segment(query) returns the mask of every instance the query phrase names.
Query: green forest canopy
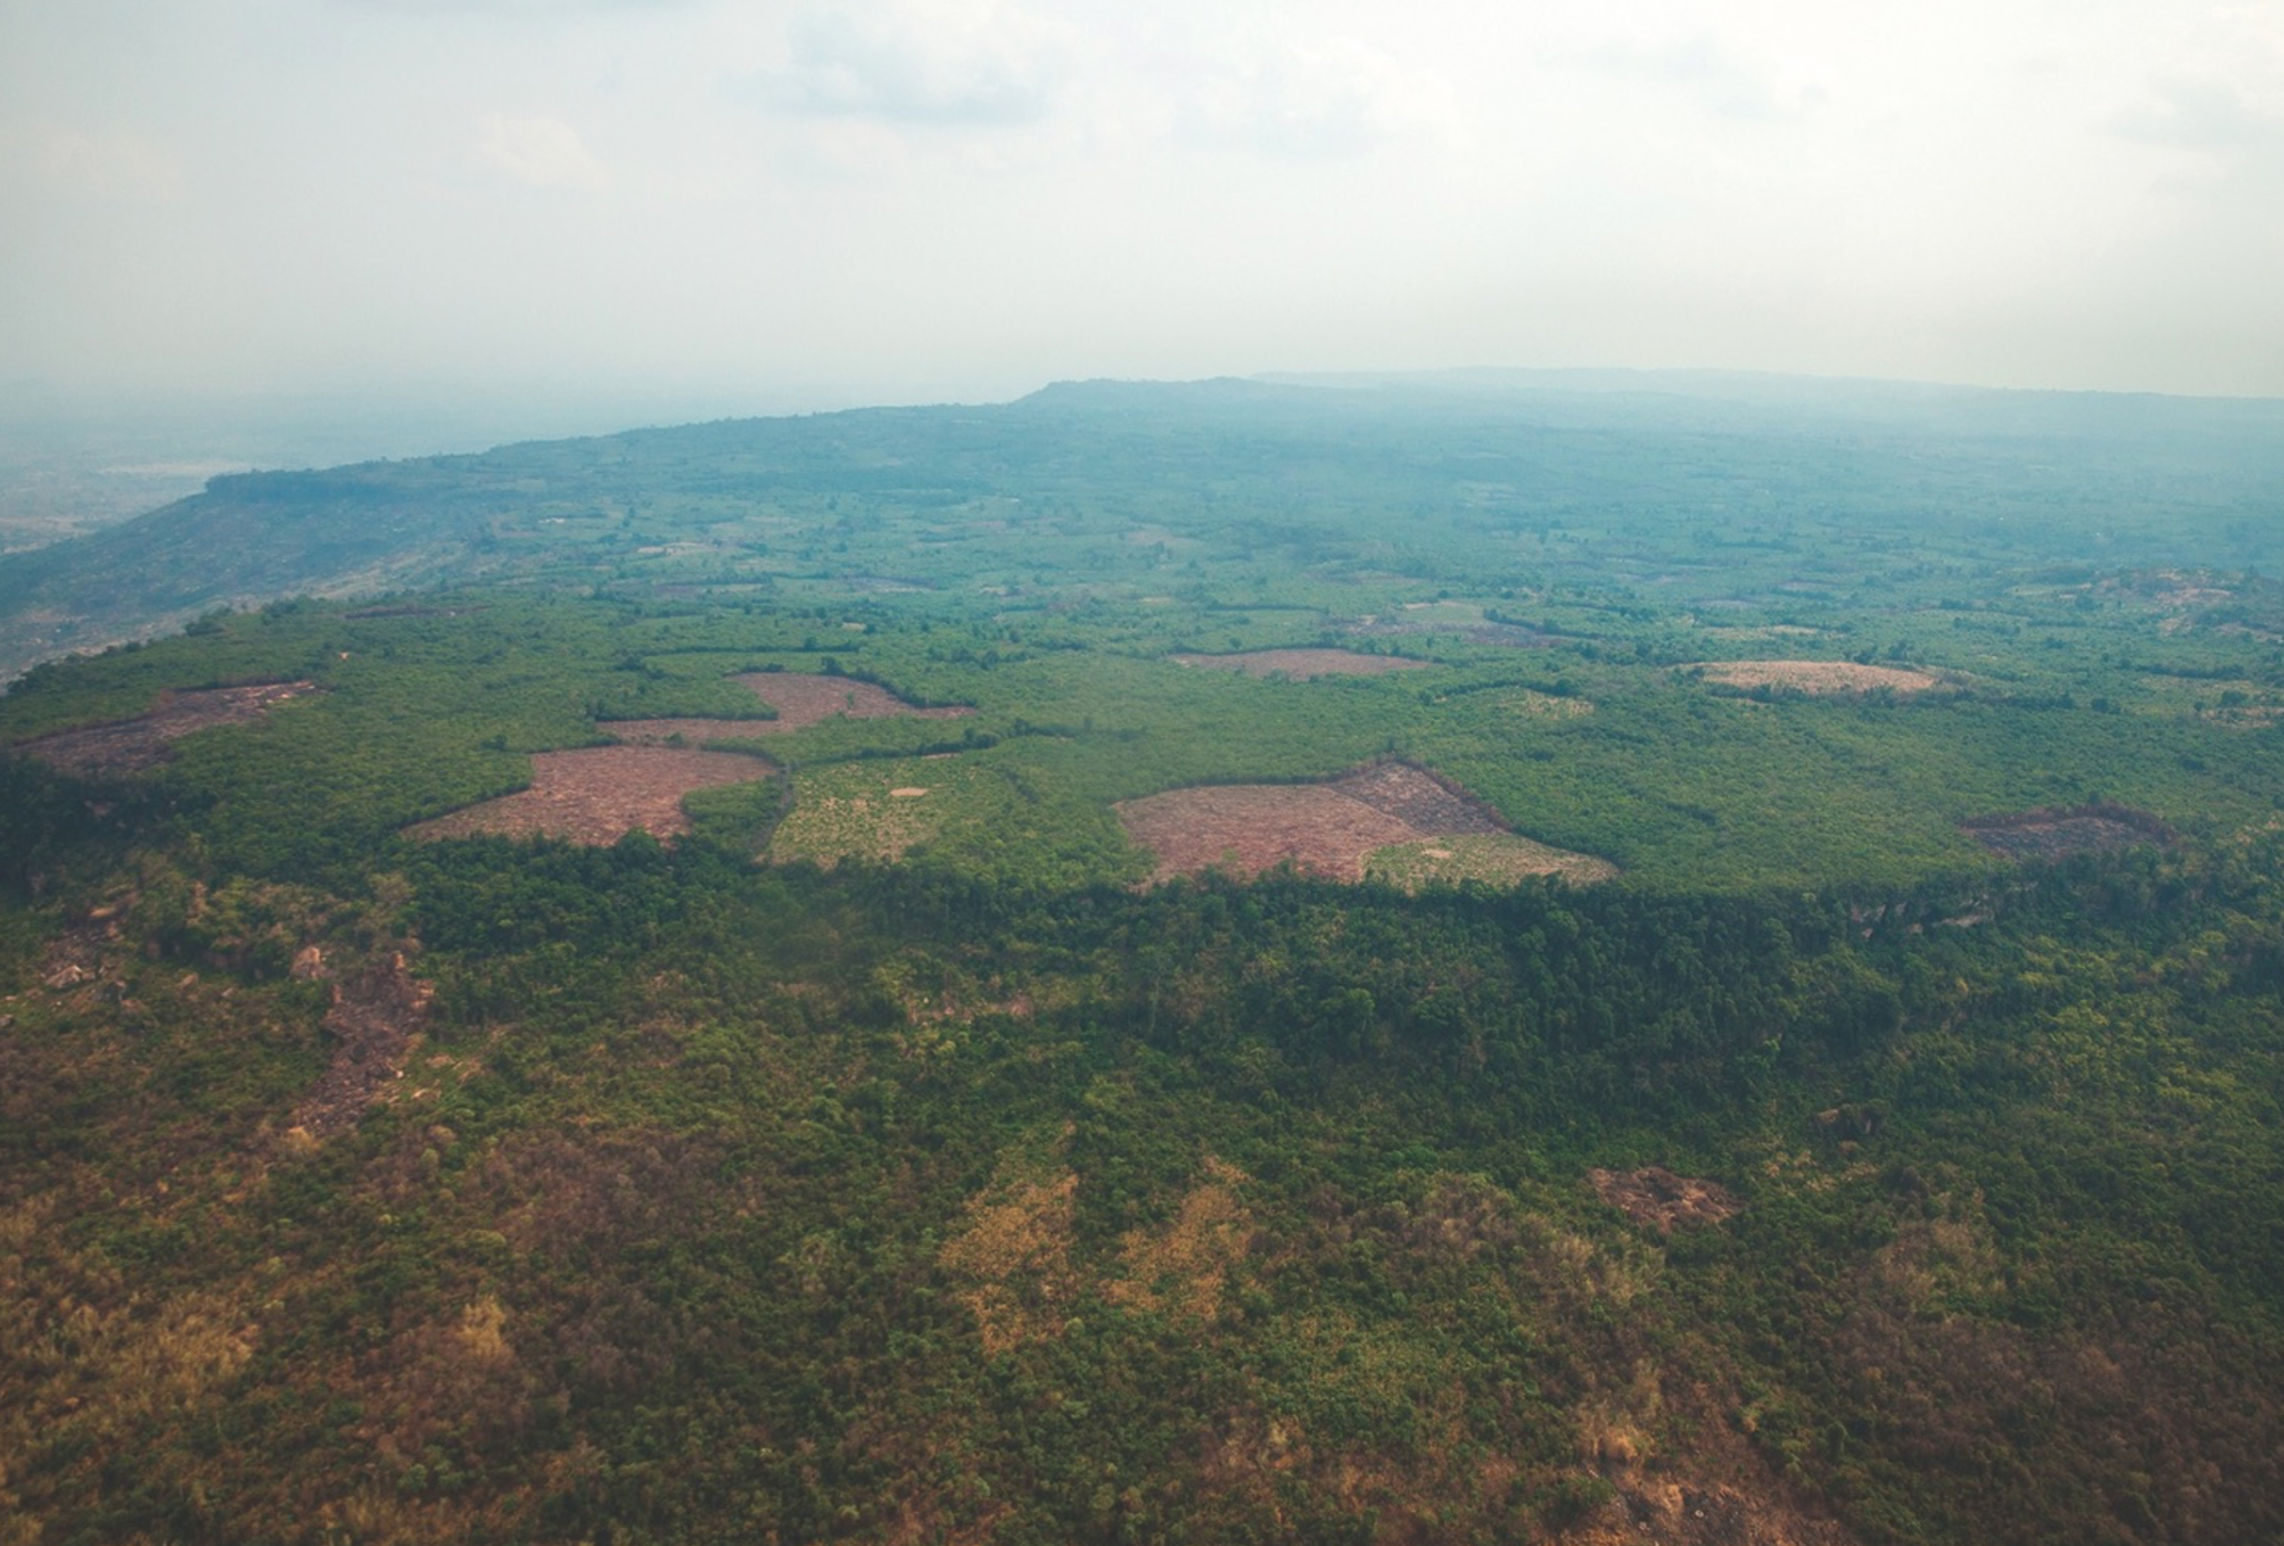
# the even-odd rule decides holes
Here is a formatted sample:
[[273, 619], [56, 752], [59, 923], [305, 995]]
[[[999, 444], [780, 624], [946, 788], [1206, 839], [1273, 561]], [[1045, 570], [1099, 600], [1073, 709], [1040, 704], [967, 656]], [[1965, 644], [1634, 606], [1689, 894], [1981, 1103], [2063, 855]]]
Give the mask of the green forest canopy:
[[[88, 601], [107, 583], [146, 619], [200, 608], [187, 633], [34, 667], [0, 704], [0, 1387], [0, 1540], [1593, 1539], [2240, 1541], [2278, 1533], [2284, 1422], [2264, 1371], [2284, 1352], [2277, 863], [2284, 625], [2272, 569], [2274, 440], [2258, 406], [1838, 395], [1822, 409], [1683, 395], [1492, 391], [1450, 383], [1346, 388], [1075, 386], [1012, 405], [704, 426], [410, 463], [246, 478], [0, 577], [9, 637], [130, 623]], [[1156, 887], [1120, 806], [1172, 790], [1296, 789], [1400, 763], [1507, 833], [1616, 866], [1612, 880], [1201, 878]], [[406, 827], [531, 785], [535, 757], [617, 742], [654, 720], [709, 720], [756, 776], [689, 796], [671, 841], [414, 840]], [[97, 736], [109, 760], [73, 764], [53, 736], [254, 682], [308, 685], [233, 724]], [[966, 715], [772, 716], [771, 680], [828, 678]], [[1306, 677], [1180, 663], [1273, 650], [1340, 651], [1417, 669]]]

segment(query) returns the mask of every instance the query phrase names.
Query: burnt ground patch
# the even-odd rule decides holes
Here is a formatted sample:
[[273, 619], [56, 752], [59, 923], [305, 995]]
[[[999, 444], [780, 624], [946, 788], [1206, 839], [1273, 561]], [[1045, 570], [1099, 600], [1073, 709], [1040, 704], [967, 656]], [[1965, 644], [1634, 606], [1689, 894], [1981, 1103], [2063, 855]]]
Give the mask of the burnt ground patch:
[[1979, 818], [1962, 823], [1962, 829], [1991, 852], [2022, 860], [2049, 860], [2143, 844], [2169, 845], [2173, 835], [2161, 820], [2147, 812], [2119, 805], [2095, 804], [2066, 808], [2044, 808]]
[[34, 757], [63, 771], [89, 777], [111, 777], [146, 771], [172, 759], [174, 741], [200, 730], [257, 721], [280, 703], [325, 690], [308, 681], [290, 681], [201, 689], [168, 690], [149, 711], [130, 720], [51, 733], [17, 745], [12, 751]]

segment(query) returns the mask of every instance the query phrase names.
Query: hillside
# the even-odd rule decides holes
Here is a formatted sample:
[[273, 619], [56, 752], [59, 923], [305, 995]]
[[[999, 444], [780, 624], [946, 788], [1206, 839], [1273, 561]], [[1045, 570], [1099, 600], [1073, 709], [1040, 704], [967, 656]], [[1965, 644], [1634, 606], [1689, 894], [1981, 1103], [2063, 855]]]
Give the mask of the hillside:
[[[1478, 373], [1336, 382], [1064, 383], [1005, 406], [865, 411], [720, 423], [312, 472], [233, 474], [150, 516], [11, 558], [0, 570], [0, 680], [48, 657], [182, 625], [205, 610], [298, 595], [363, 595], [487, 574], [545, 576], [599, 569], [626, 583], [861, 578], [891, 570], [937, 581], [972, 579], [973, 552], [931, 553], [867, 539], [898, 533], [897, 515], [972, 513], [978, 501], [1074, 502], [1088, 514], [1159, 523], [1213, 544], [1233, 517], [1274, 520], [1305, 500], [1313, 558], [1334, 559], [1363, 532], [1386, 537], [1385, 512], [1436, 512], [1407, 550], [1420, 574], [1474, 571], [1447, 546], [1471, 532], [1742, 520], [1772, 528], [1839, 526], [1876, 538], [1882, 521], [1908, 517], [1917, 537], [1964, 536], [1966, 550], [2243, 569], [2272, 556], [2265, 501], [2284, 473], [2284, 408], [2273, 402], [2021, 393], [1698, 373]], [[835, 538], [773, 553], [771, 513]], [[837, 499], [859, 503], [887, 527], [831, 516]]]
[[410, 462], [220, 479], [190, 501], [0, 568], [11, 660], [189, 620], [185, 632], [31, 667], [0, 700], [0, 1391], [0, 1541], [1066, 1541], [2243, 1542], [2284, 1530], [2284, 898], [2284, 593], [2275, 582], [2276, 405], [2034, 397], [1860, 384], [1463, 376], [1435, 381], [1070, 383], [1012, 404], [712, 424]]

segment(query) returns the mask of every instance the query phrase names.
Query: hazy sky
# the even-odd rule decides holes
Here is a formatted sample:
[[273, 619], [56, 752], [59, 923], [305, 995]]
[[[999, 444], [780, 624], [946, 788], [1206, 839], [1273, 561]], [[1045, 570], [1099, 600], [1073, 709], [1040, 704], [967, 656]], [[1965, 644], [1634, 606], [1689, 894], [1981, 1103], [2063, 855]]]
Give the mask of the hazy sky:
[[2192, 0], [1551, 0], [1306, 0], [67, 0], [0, 0], [0, 381], [78, 392], [400, 390], [618, 395], [753, 409], [1015, 395], [1053, 378], [1478, 365], [1720, 366], [2031, 385], [2284, 395], [2284, 0], [2208, 5]]

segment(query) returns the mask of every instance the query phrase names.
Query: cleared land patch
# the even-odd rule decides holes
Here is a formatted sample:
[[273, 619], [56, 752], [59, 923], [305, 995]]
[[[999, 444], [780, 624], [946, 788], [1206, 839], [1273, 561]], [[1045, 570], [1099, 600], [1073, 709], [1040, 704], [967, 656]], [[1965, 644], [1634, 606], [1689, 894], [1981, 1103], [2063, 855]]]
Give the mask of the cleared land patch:
[[408, 836], [429, 840], [485, 834], [554, 836], [582, 844], [607, 845], [638, 829], [664, 839], [690, 830], [681, 805], [683, 796], [696, 789], [759, 780], [776, 772], [775, 765], [761, 758], [731, 753], [649, 746], [611, 746], [535, 753], [531, 788], [465, 808], [406, 829]]
[[782, 720], [689, 718], [601, 721], [597, 728], [625, 745], [644, 747], [702, 747], [713, 743], [743, 741], [759, 736], [782, 733], [787, 728]]
[[1943, 685], [1941, 679], [1925, 671], [1910, 668], [1870, 665], [1844, 661], [1761, 660], [1692, 663], [1681, 668], [1714, 683], [1748, 689], [1763, 687], [1795, 691], [1811, 695], [1845, 695], [1866, 693], [1883, 688], [1901, 694], [1920, 693]]
[[173, 741], [203, 729], [257, 721], [279, 703], [322, 691], [314, 682], [295, 681], [208, 689], [167, 691], [149, 712], [128, 721], [58, 732], [23, 743], [14, 750], [39, 758], [60, 769], [85, 776], [113, 776], [145, 771], [171, 759]]
[[598, 727], [622, 743], [637, 746], [697, 746], [793, 732], [838, 717], [862, 719], [901, 717], [944, 719], [971, 715], [976, 711], [966, 706], [923, 708], [911, 704], [873, 683], [844, 677], [799, 673], [751, 672], [733, 677], [777, 713], [775, 719], [669, 718], [603, 721]]
[[1995, 853], [2018, 859], [2052, 859], [2146, 843], [2166, 844], [2172, 839], [2169, 829], [2152, 814], [2124, 806], [2092, 805], [2064, 809], [2044, 808], [1964, 822], [1961, 827], [1978, 842]]
[[1282, 675], [1294, 681], [1305, 681], [1326, 675], [1375, 675], [1431, 668], [1434, 662], [1327, 648], [1254, 650], [1236, 654], [1176, 654], [1169, 657], [1179, 664], [1201, 669], [1235, 671], [1260, 678]]
[[1415, 886], [1435, 879], [1510, 879], [1533, 873], [1561, 873], [1586, 881], [1615, 871], [1599, 860], [1544, 847], [1509, 833], [1494, 813], [1451, 784], [1411, 764], [1389, 762], [1366, 768], [1331, 782], [1288, 785], [1226, 785], [1174, 790], [1121, 804], [1115, 808], [1131, 840], [1157, 857], [1152, 883], [1215, 869], [1250, 877], [1281, 864], [1330, 879], [1354, 882], [1383, 867], [1397, 883]]
[[870, 718], [909, 716], [930, 719], [946, 719], [971, 715], [976, 711], [967, 706], [917, 707], [873, 683], [842, 677], [796, 673], [756, 672], [734, 677], [777, 713], [777, 720], [764, 722], [779, 733], [807, 727], [833, 717]]

